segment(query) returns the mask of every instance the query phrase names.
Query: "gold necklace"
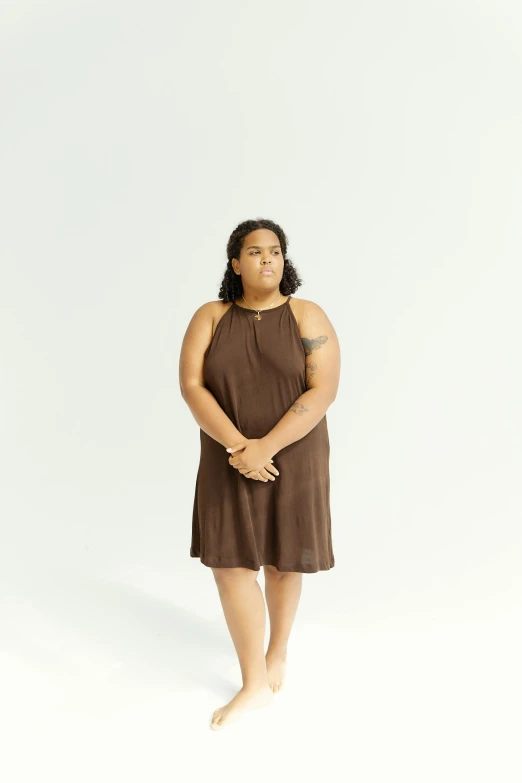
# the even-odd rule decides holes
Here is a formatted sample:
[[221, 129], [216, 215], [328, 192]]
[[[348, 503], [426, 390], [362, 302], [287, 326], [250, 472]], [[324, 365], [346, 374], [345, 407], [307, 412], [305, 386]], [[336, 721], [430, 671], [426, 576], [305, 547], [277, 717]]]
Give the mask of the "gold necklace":
[[[258, 320], [261, 320], [262, 316], [260, 314], [261, 311], [254, 308], [248, 303], [243, 294], [242, 297], [247, 304], [252, 308], [250, 309], [256, 310], [257, 314], [257, 315], [253, 316]], [[281, 293], [280, 291], [278, 299], [266, 308], [262, 308], [262, 310], [265, 310], [271, 308], [281, 297]]]

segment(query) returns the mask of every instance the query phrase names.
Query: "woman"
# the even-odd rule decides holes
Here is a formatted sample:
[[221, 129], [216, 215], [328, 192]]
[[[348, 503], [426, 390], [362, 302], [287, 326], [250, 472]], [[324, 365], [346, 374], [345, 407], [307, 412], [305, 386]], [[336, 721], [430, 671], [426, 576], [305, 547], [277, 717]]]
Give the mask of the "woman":
[[[201, 454], [195, 489], [190, 554], [212, 569], [225, 617], [241, 666], [243, 686], [230, 703], [214, 711], [210, 727], [218, 730], [247, 710], [267, 706], [282, 686], [289, 638], [301, 593], [303, 574], [333, 568], [329, 491], [329, 440], [325, 412], [336, 397], [340, 372], [340, 350], [336, 332], [322, 308], [311, 301], [292, 297], [302, 282], [287, 255], [287, 238], [280, 226], [267, 219], [243, 221], [233, 232], [227, 244], [228, 261], [218, 300], [205, 303], [194, 313], [183, 340], [180, 358], [180, 391], [200, 428]], [[257, 578], [261, 565], [264, 569], [266, 601], [270, 620], [270, 641], [264, 655], [265, 603]]]

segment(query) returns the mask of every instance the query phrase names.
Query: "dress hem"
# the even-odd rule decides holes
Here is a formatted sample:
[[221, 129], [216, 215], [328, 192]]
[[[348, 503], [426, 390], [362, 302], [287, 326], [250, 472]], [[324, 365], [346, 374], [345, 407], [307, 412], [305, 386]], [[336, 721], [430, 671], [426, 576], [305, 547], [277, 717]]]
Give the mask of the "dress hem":
[[214, 558], [202, 556], [191, 551], [190, 558], [199, 558], [202, 563], [208, 567], [241, 567], [256, 571], [259, 571], [262, 565], [269, 565], [274, 567], [279, 571], [284, 572], [307, 573], [315, 573], [330, 570], [335, 566], [335, 560], [331, 559], [330, 564], [321, 563], [318, 568], [314, 569], [305, 570], [288, 565], [278, 564], [274, 562], [260, 562], [245, 558]]

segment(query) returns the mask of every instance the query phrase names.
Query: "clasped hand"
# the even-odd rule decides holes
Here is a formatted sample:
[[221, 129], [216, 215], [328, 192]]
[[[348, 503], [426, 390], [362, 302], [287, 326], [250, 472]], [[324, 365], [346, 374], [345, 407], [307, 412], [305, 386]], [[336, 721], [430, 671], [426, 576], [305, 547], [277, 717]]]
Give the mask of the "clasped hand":
[[231, 455], [229, 458], [229, 464], [235, 468], [246, 477], [265, 481], [270, 480], [274, 480], [274, 475], [279, 475], [279, 473], [273, 465], [272, 454], [268, 448], [266, 442], [262, 439], [251, 439], [245, 438], [226, 449]]

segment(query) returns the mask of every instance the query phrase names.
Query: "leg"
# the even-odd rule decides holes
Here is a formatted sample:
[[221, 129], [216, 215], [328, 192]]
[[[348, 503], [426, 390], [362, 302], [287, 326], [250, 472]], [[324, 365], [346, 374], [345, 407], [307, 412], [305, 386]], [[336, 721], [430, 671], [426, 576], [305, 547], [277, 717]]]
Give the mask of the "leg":
[[212, 721], [211, 728], [219, 728], [245, 710], [265, 706], [271, 701], [273, 694], [268, 684], [264, 645], [266, 609], [262, 591], [257, 581], [258, 571], [239, 568], [212, 568], [226, 620], [239, 660], [243, 682], [243, 687], [227, 706], [215, 710]]
[[244, 687], [255, 688], [266, 683], [267, 675], [264, 648], [266, 609], [261, 588], [257, 580], [259, 572], [245, 568], [212, 568], [228, 628], [234, 644], [240, 665]]
[[269, 683], [274, 693], [281, 689], [285, 673], [288, 641], [297, 610], [302, 590], [302, 572], [280, 572], [272, 566], [264, 565], [265, 579], [265, 593], [270, 619], [270, 637], [266, 657], [267, 668]]

